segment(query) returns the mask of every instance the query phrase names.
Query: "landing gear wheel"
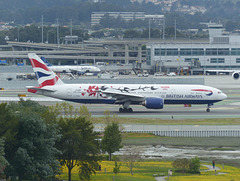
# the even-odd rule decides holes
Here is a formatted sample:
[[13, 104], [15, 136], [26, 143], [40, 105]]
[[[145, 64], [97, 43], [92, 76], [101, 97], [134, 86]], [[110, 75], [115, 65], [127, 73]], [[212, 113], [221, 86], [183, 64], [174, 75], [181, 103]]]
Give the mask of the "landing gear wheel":
[[128, 108], [127, 111], [128, 112], [133, 112], [133, 109], [132, 108]]
[[119, 112], [123, 113], [123, 112], [127, 113], [126, 112], [130, 113], [134, 111], [133, 110], [132, 108], [119, 108]]
[[125, 112], [123, 108], [119, 108], [119, 112]]
[[206, 111], [209, 112], [210, 112], [211, 105], [212, 106], [214, 105], [211, 103], [209, 104], [208, 105]]

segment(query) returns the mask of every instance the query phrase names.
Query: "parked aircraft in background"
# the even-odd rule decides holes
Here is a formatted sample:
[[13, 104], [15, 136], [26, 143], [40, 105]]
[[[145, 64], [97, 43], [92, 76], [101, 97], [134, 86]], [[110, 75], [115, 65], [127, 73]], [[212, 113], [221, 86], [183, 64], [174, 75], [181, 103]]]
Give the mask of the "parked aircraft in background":
[[194, 104], [207, 104], [207, 112], [209, 112], [213, 103], [221, 101], [228, 97], [220, 90], [212, 87], [200, 85], [183, 85], [141, 84], [64, 84], [60, 78], [50, 69], [43, 62], [35, 53], [29, 53], [28, 55], [37, 78], [39, 86], [38, 87], [28, 86], [28, 91], [34, 93], [69, 101], [81, 103], [112, 104], [119, 104], [123, 106], [118, 110], [121, 112], [132, 112], [133, 110], [129, 106], [132, 104], [142, 105], [149, 109], [163, 109], [164, 104], [185, 104], [189, 105]]
[[45, 57], [41, 57], [41, 58], [46, 65], [53, 71], [57, 73], [76, 73], [80, 74], [87, 73], [99, 73], [101, 71], [98, 67], [92, 66], [87, 66], [83, 65], [85, 66], [77, 65], [64, 65], [54, 66], [47, 61]]
[[239, 79], [240, 75], [240, 70], [222, 70], [218, 69], [220, 70], [208, 70], [205, 72], [210, 73], [214, 73], [218, 74], [222, 73], [227, 74], [225, 73], [232, 74], [232, 76], [235, 80]]

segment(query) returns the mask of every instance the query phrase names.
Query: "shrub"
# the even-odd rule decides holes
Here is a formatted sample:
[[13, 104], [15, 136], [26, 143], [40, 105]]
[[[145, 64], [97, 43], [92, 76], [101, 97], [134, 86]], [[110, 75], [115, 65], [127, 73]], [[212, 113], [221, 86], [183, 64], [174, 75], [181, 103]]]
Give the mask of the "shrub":
[[172, 161], [172, 166], [177, 169], [179, 169], [176, 171], [180, 172], [184, 172], [183, 173], [187, 172], [192, 173], [200, 173], [200, 159], [197, 157], [191, 159], [190, 160], [185, 158], [183, 159], [176, 159], [173, 163]]

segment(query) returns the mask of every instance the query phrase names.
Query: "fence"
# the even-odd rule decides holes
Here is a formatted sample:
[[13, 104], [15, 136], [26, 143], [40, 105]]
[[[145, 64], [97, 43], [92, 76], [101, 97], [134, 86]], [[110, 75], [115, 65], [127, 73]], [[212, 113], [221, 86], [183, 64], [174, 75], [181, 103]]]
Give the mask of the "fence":
[[180, 131], [151, 131], [147, 130], [149, 131], [125, 131], [123, 132], [141, 133], [150, 133], [159, 136], [176, 137], [240, 137], [240, 130], [214, 130], [200, 131], [202, 130], [195, 131], [191, 131], [185, 130], [187, 131], [182, 130]]

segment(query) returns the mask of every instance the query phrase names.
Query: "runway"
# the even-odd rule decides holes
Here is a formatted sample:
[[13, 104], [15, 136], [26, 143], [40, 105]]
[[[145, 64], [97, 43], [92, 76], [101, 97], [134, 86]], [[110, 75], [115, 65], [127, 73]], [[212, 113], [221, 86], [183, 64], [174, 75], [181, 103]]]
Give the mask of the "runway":
[[193, 105], [193, 107], [189, 107], [187, 108], [182, 105], [167, 105], [163, 108], [165, 109], [157, 110], [149, 110], [142, 106], [131, 106], [135, 112], [131, 113], [119, 113], [118, 110], [119, 106], [104, 105], [88, 105], [88, 107], [93, 116], [96, 116], [94, 117], [105, 115], [102, 113], [106, 110], [108, 110], [113, 114], [117, 115], [120, 117], [144, 118], [149, 118], [170, 119], [194, 119], [215, 118], [239, 118], [240, 116], [240, 111], [238, 106], [233, 106], [229, 108], [230, 104], [229, 105], [228, 102], [220, 103], [219, 103], [212, 107], [210, 112], [206, 112], [206, 106], [202, 105]]
[[[99, 117], [104, 116], [104, 113], [107, 109], [112, 114], [118, 115], [120, 117], [144, 118], [148, 118], [171, 119], [193, 119], [216, 118], [240, 118], [240, 99], [236, 98], [232, 99], [231, 98], [218, 103], [217, 103], [212, 107], [210, 112], [206, 112], [207, 105], [192, 105], [192, 107], [185, 107], [182, 105], [165, 105], [163, 109], [157, 110], [147, 109], [143, 106], [139, 105], [132, 105], [134, 112], [132, 113], [119, 113], [118, 109], [122, 106], [117, 105], [95, 104], [86, 104], [93, 117]], [[38, 102], [43, 105], [54, 105], [58, 102], [63, 102], [60, 100], [46, 97], [42, 96], [34, 97], [27, 96], [22, 99], [30, 99]], [[19, 100], [19, 97], [0, 97], [0, 102], [17, 101]], [[83, 104], [73, 103], [69, 102], [69, 104], [73, 105], [74, 109], [79, 107]]]

